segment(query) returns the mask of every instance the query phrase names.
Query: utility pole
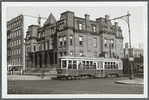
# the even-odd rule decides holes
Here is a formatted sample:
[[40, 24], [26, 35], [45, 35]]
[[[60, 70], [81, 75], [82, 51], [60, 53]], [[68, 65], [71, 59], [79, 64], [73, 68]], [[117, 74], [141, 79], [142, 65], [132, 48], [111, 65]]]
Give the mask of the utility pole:
[[127, 15], [122, 16], [109, 20], [109, 21], [118, 19], [122, 19], [122, 20], [126, 21], [126, 22], [128, 25], [129, 39], [130, 52], [129, 56], [129, 60], [131, 64], [130, 69], [130, 79], [134, 79], [133, 72], [132, 60], [133, 61], [132, 55], [131, 42], [131, 38], [130, 29], [130, 25], [129, 16], [132, 16], [128, 13], [130, 12], [128, 10]]

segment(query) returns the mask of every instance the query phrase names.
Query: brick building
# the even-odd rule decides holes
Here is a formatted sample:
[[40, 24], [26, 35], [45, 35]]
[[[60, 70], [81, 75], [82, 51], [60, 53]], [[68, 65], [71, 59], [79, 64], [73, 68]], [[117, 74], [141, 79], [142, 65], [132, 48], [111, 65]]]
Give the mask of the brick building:
[[24, 19], [23, 15], [20, 15], [7, 22], [7, 61], [8, 67], [12, 66], [16, 67], [14, 66], [21, 66], [19, 67], [24, 69], [26, 68], [22, 66], [25, 66], [25, 57], [24, 59], [25, 54], [24, 37]]
[[86, 14], [85, 14], [84, 18], [76, 17], [73, 12], [69, 11], [65, 11], [67, 12], [61, 13], [61, 15], [60, 20], [56, 20], [52, 14], [52, 12], [49, 16], [42, 27], [38, 27], [37, 25], [30, 25], [27, 32], [26, 39], [26, 69], [31, 69], [42, 68], [43, 65], [46, 68], [56, 67], [58, 63], [58, 57], [67, 55], [72, 56], [76, 56], [97, 57], [118, 58], [123, 58], [123, 39], [121, 27], [119, 27], [117, 21], [113, 26], [110, 20], [108, 15], [105, 16], [105, 18], [97, 18], [96, 21], [90, 20], [90, 15]]

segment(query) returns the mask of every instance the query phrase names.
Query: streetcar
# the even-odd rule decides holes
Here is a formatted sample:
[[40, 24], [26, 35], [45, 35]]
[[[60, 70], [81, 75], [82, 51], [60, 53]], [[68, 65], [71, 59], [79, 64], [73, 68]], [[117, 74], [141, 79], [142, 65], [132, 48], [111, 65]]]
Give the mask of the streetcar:
[[96, 58], [80, 57], [64, 56], [60, 57], [59, 58], [59, 68], [57, 70], [57, 78], [59, 79], [63, 78], [70, 79], [80, 79], [84, 77], [87, 78], [105, 77], [119, 77], [123, 76], [123, 67], [122, 60], [118, 59], [106, 58]]

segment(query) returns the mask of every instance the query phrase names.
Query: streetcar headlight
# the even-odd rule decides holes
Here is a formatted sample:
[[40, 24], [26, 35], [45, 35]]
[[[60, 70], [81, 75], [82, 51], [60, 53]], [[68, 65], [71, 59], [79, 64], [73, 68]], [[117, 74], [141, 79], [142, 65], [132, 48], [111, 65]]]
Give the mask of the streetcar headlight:
[[56, 72], [60, 73], [62, 71], [60, 69]]

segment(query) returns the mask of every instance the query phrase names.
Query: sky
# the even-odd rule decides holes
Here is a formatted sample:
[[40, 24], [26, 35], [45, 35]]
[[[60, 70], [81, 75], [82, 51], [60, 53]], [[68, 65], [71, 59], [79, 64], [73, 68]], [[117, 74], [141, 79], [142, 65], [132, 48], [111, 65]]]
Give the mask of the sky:
[[[139, 43], [143, 43], [144, 42], [143, 39], [144, 33], [143, 29], [144, 21], [144, 7], [140, 4], [128, 3], [110, 3], [104, 2], [106, 3], [101, 2], [83, 3], [76, 3], [78, 2], [73, 3], [69, 2], [70, 3], [53, 3], [49, 2], [42, 4], [43, 3], [34, 4], [33, 2], [33, 6], [31, 3], [24, 3], [20, 5], [21, 4], [14, 3], [11, 5], [6, 7], [6, 21], [8, 21], [17, 16], [21, 14], [26, 15], [28, 15], [38, 17], [38, 15], [39, 13], [41, 17], [48, 18], [51, 12], [58, 21], [60, 18], [60, 14], [66, 11], [71, 11], [75, 13], [75, 16], [83, 18], [86, 13], [90, 15], [90, 19], [95, 21], [97, 17], [98, 18], [101, 17], [105, 17], [105, 15], [109, 15], [110, 17], [110, 19], [116, 18], [127, 14], [127, 10], [131, 14], [130, 19], [130, 27], [131, 39], [132, 47], [137, 48]], [[122, 32], [124, 39], [123, 44], [130, 41], [129, 40], [128, 25], [124, 20], [120, 19], [116, 20], [111, 21], [114, 25], [114, 22], [118, 22], [118, 25], [122, 28]], [[27, 30], [27, 27], [32, 24], [38, 24], [36, 18], [28, 17], [24, 17], [27, 19], [25, 27], [25, 30]], [[43, 23], [47, 20], [42, 20], [42, 25]]]

